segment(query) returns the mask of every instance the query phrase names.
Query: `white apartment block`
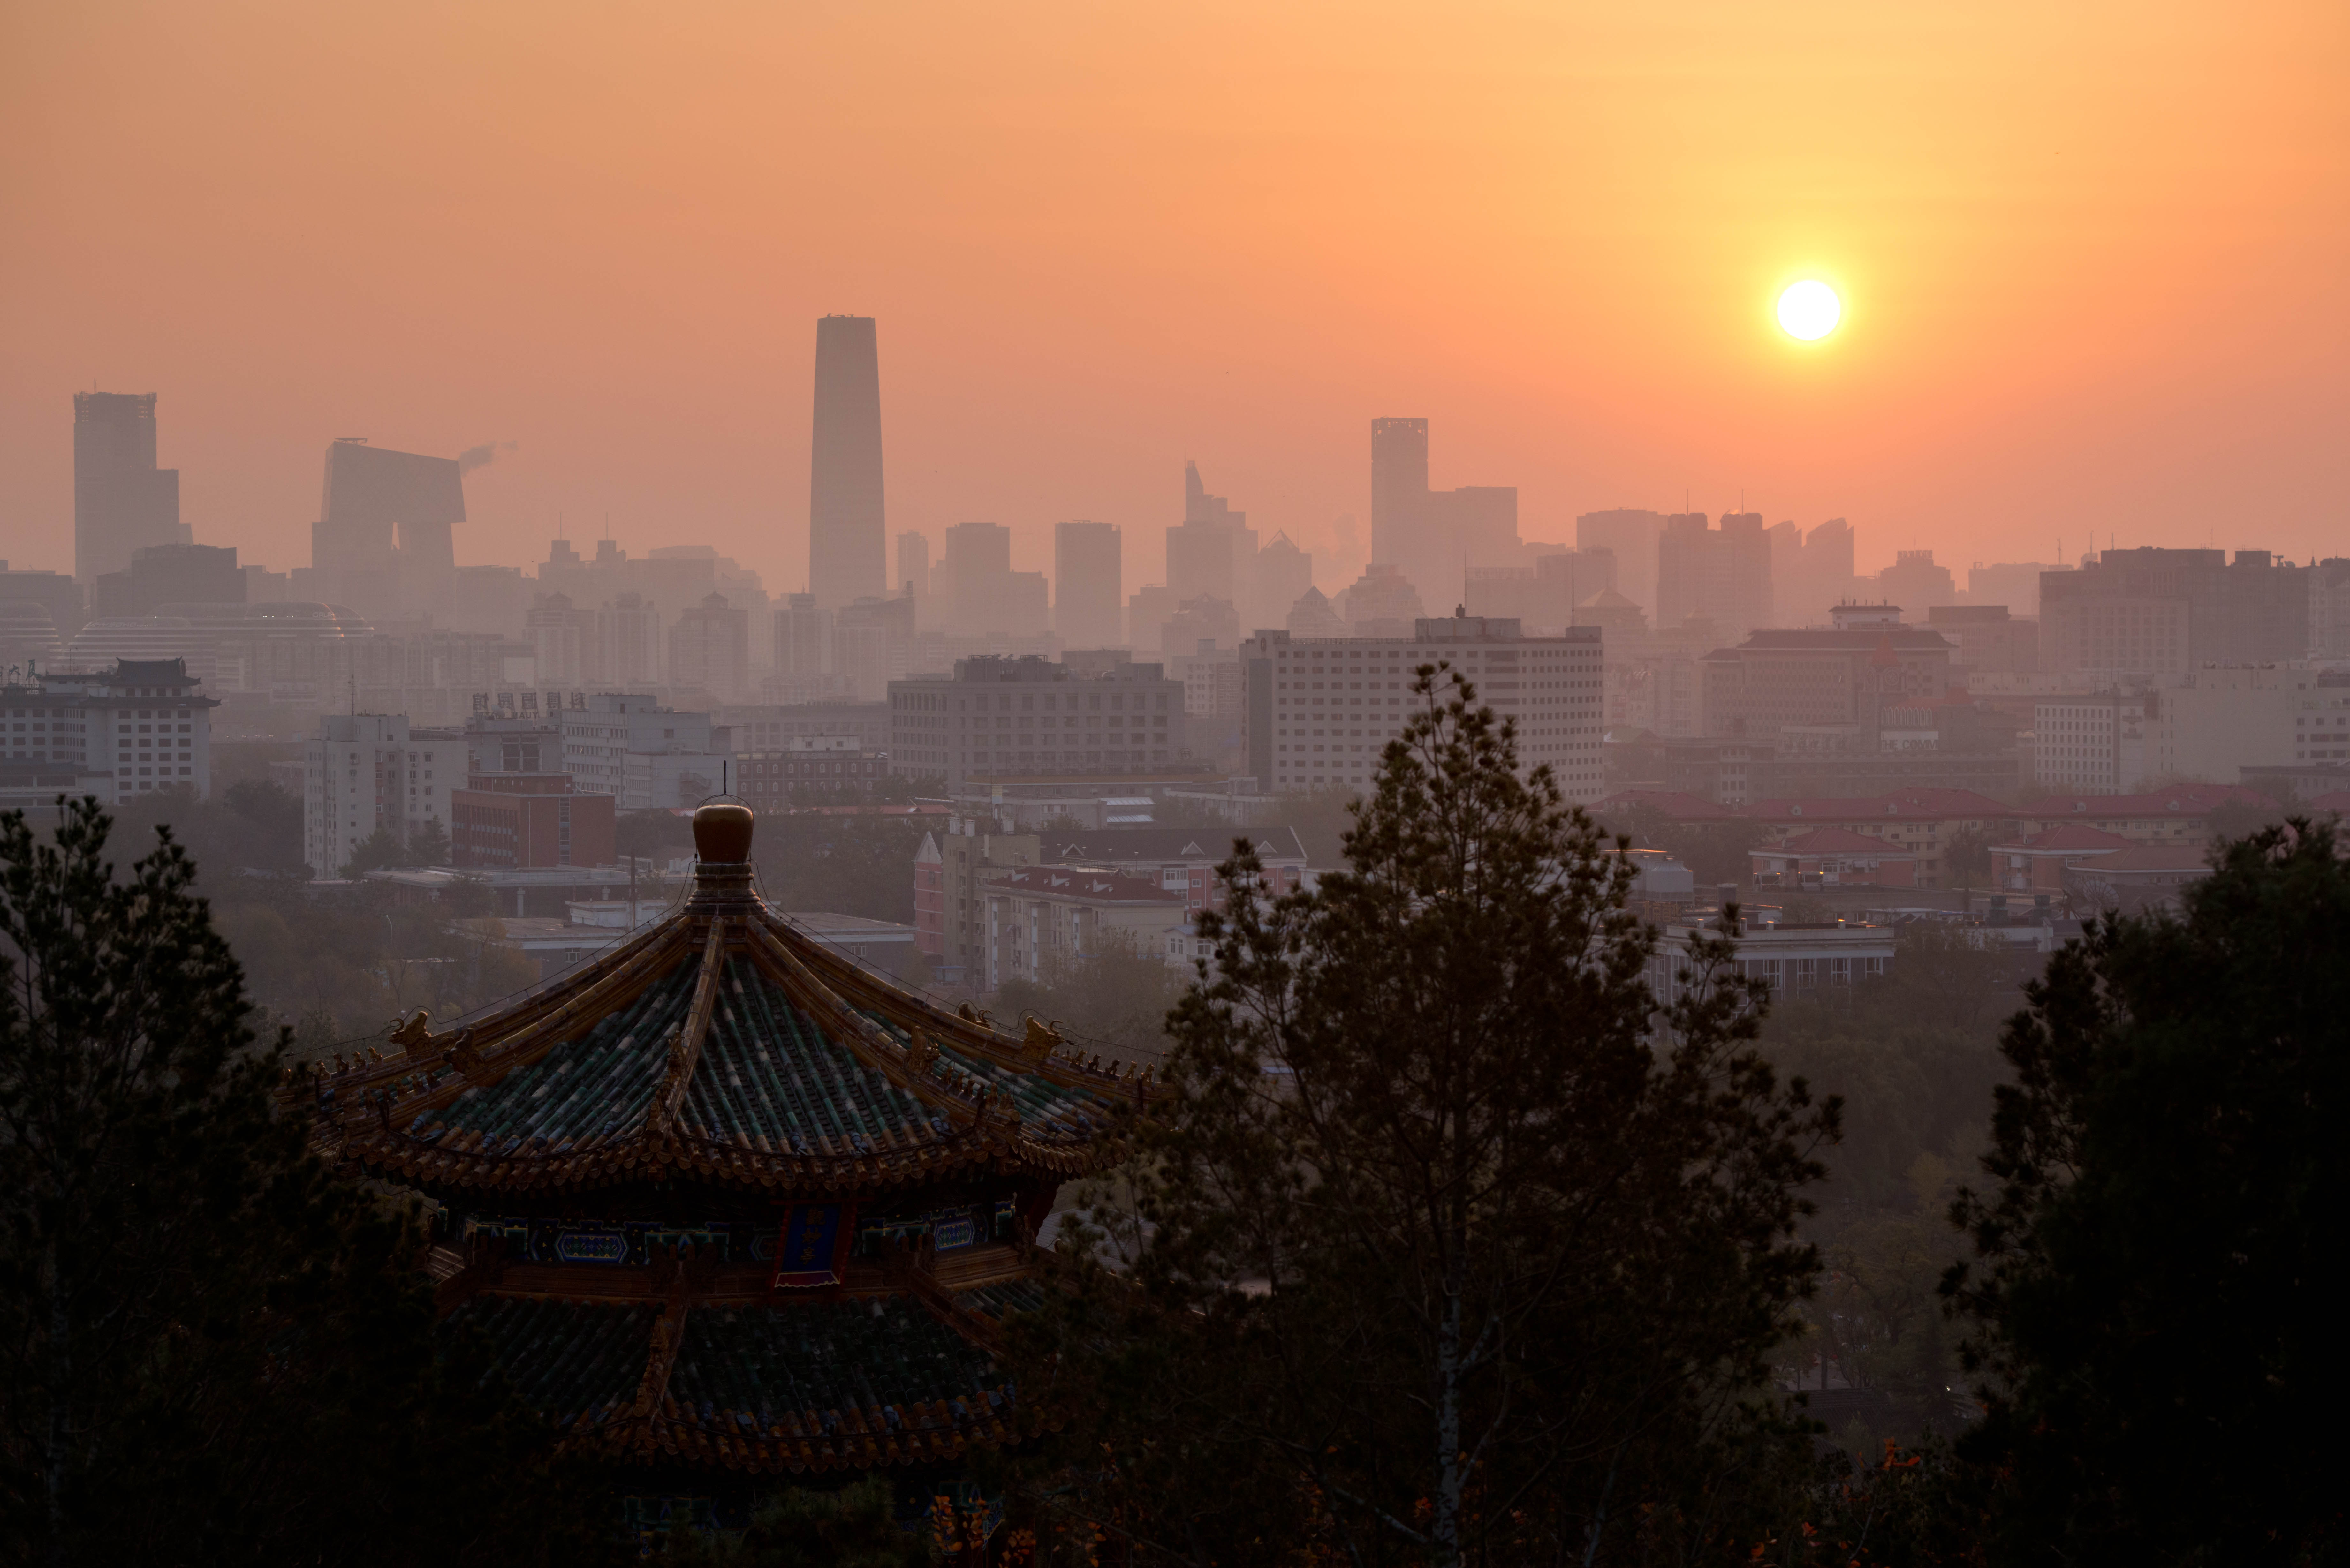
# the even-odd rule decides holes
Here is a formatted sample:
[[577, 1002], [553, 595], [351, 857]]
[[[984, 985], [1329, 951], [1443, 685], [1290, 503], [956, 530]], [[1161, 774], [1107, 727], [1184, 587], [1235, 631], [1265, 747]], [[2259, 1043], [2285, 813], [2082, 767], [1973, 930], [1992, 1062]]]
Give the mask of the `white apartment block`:
[[583, 707], [566, 708], [561, 711], [562, 769], [570, 774], [578, 792], [616, 796], [616, 810], [692, 806], [721, 787], [720, 781], [731, 774], [731, 732], [713, 723], [708, 712], [681, 712], [663, 709], [652, 696], [602, 693], [589, 697]]
[[140, 793], [183, 787], [204, 798], [210, 790], [210, 711], [218, 701], [202, 695], [179, 658], [161, 660], [121, 660], [102, 674], [41, 674], [0, 687], [0, 805], [47, 807], [59, 794], [73, 797], [93, 795], [109, 805]]
[[2089, 794], [2112, 794], [2128, 792], [2148, 776], [2147, 711], [2151, 696], [2108, 691], [2053, 697], [2034, 702], [2033, 748], [2035, 782], [2051, 789]]
[[1012, 978], [1051, 983], [1070, 973], [1087, 956], [1114, 943], [1127, 944], [1139, 953], [1156, 954], [1171, 933], [1187, 925], [1187, 889], [1175, 885], [1168, 875], [1137, 876], [1056, 865], [987, 869], [980, 885], [984, 906], [984, 978], [989, 990]]
[[1336, 787], [1367, 790], [1374, 781], [1385, 745], [1399, 734], [1419, 701], [1409, 693], [1416, 669], [1422, 664], [1445, 663], [1472, 683], [1480, 701], [1515, 722], [1519, 756], [1526, 770], [1548, 764], [1567, 800], [1586, 805], [1605, 794], [1601, 760], [1605, 692], [1601, 628], [1574, 628], [1556, 637], [1525, 637], [1518, 618], [1459, 617], [1418, 619], [1411, 637], [1294, 640], [1286, 632], [1268, 632], [1243, 643], [1247, 676], [1243, 728], [1247, 763], [1263, 791], [1281, 793]]
[[402, 838], [432, 821], [449, 830], [451, 792], [465, 787], [469, 761], [467, 740], [459, 731], [411, 729], [405, 715], [331, 715], [321, 718], [319, 733], [305, 748], [305, 857], [316, 877], [337, 877], [358, 846], [380, 828], [390, 827]]

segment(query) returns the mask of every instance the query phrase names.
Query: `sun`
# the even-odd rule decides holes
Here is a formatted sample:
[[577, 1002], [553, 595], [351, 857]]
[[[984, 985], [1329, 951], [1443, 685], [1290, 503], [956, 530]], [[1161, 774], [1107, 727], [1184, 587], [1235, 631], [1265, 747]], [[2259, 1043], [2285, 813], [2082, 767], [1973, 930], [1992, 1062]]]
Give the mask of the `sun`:
[[1814, 340], [1823, 337], [1835, 329], [1841, 317], [1841, 304], [1835, 293], [1825, 284], [1814, 280], [1803, 280], [1789, 286], [1780, 296], [1776, 309], [1778, 322], [1786, 332], [1798, 339]]

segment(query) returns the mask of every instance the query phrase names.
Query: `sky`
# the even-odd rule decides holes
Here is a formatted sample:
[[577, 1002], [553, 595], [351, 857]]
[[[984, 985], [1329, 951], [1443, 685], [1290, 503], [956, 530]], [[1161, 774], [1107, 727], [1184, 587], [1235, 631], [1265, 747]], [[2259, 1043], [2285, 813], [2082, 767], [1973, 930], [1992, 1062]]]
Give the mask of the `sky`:
[[[1918, 546], [1955, 567], [2151, 543], [2350, 555], [2350, 11], [2337, 1], [1685, 4], [928, 4], [907, 0], [337, 4], [0, 0], [0, 558], [70, 570], [72, 390], [152, 391], [193, 536], [279, 569], [306, 563], [325, 446], [338, 435], [434, 454], [512, 441], [469, 480], [460, 562], [535, 563], [552, 537], [718, 545], [785, 592], [804, 583], [814, 320], [830, 311], [879, 318], [890, 531], [986, 518], [1014, 529], [1015, 566], [1049, 567], [1051, 523], [1078, 516], [1124, 524], [1129, 587], [1157, 576], [1187, 457], [1259, 527], [1314, 547], [1327, 588], [1347, 516], [1367, 536], [1369, 420], [1428, 416], [1435, 484], [1517, 484], [1523, 537], [1572, 542], [1575, 514], [1616, 504], [1853, 521], [1865, 569]], [[1773, 300], [1804, 275], [1838, 288], [1845, 323], [1815, 345], [1778, 331]]]

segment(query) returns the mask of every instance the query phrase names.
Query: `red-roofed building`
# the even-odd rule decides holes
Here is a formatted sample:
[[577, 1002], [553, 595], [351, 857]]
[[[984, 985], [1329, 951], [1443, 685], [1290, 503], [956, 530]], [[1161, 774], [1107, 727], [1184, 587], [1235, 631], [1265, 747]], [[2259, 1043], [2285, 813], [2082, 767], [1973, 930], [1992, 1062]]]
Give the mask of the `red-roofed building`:
[[2082, 862], [2137, 847], [2137, 841], [2079, 823], [2064, 823], [2016, 842], [1996, 845], [1991, 847], [1994, 883], [2005, 890], [2054, 891], [2064, 888], [2064, 870]]
[[2226, 805], [2241, 805], [2264, 809], [2275, 805], [2268, 796], [2238, 785], [2186, 783], [2164, 791], [2133, 794], [2054, 795], [2044, 797], [2012, 812], [2018, 835], [2028, 836], [2065, 823], [2080, 823], [2142, 844], [2202, 844], [2209, 836], [2208, 819], [2212, 809]]
[[1911, 788], [1877, 795], [1762, 800], [1747, 808], [1743, 815], [1761, 827], [1766, 845], [1776, 846], [1821, 827], [1838, 827], [1866, 834], [1918, 855], [1915, 886], [1932, 888], [1943, 885], [1941, 857], [1951, 838], [1961, 830], [1987, 836], [2012, 832], [2015, 809], [1970, 789]]
[[1919, 856], [1913, 850], [1843, 827], [1818, 828], [1752, 852], [1752, 866], [1756, 885], [1915, 887]]
[[2336, 816], [2350, 816], [2350, 790], [2337, 790], [2320, 794], [2303, 803], [2303, 808], [2314, 815], [2331, 815]]

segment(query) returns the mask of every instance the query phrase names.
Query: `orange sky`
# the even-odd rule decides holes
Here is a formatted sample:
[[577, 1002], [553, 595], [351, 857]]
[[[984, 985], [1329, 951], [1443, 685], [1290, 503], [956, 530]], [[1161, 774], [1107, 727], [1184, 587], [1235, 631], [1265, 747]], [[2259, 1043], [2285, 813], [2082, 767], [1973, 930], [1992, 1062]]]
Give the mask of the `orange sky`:
[[[1367, 421], [1384, 413], [1431, 418], [1436, 483], [1517, 483], [1527, 538], [1571, 538], [1575, 513], [1620, 504], [1853, 519], [1866, 568], [1914, 543], [1951, 564], [2077, 554], [2090, 539], [2350, 554], [2350, 9], [2308, 4], [1560, 4], [930, 5], [894, 0], [656, 4], [5, 3], [0, 16], [0, 553], [18, 566], [70, 566], [70, 391], [155, 390], [194, 536], [281, 568], [306, 561], [325, 444], [343, 433], [424, 452], [512, 440], [518, 449], [472, 477], [460, 560], [537, 561], [561, 513], [575, 537], [718, 544], [787, 590], [803, 576], [813, 318], [828, 310], [879, 317], [891, 530], [984, 517], [1014, 526], [1016, 565], [1048, 566], [1050, 522], [1086, 515], [1126, 524], [1129, 587], [1155, 575], [1187, 455], [1255, 522], [1325, 546], [1339, 514], [1367, 520]], [[1821, 346], [1794, 346], [1769, 320], [1776, 286], [1808, 269], [1840, 286], [1846, 325]]]

